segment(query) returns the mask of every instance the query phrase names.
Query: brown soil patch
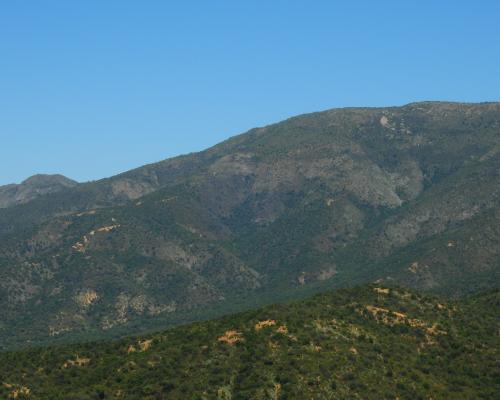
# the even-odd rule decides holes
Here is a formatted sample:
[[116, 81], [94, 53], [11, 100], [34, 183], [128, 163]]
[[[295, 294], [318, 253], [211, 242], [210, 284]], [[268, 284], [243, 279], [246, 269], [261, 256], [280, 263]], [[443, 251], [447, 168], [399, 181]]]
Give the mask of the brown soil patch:
[[282, 325], [278, 327], [277, 332], [281, 334], [286, 334], [288, 333], [288, 329], [287, 329], [286, 325]]
[[243, 334], [234, 330], [229, 330], [224, 333], [224, 335], [220, 336], [218, 339], [219, 342], [228, 343], [226, 344], [232, 345], [236, 344], [238, 342], [244, 341]]
[[413, 262], [408, 268], [409, 271], [413, 273], [417, 273], [419, 266], [418, 262]]
[[127, 353], [130, 354], [135, 352], [138, 350], [134, 347], [136, 346], [130, 345], [129, 346], [127, 350]]
[[[87, 247], [90, 242], [88, 235], [84, 235], [81, 241], [75, 243], [72, 247], [75, 251], [83, 253], [85, 253]], [[93, 230], [89, 232], [89, 236], [93, 236], [98, 232], [109, 232], [114, 230], [120, 227], [119, 223], [114, 225], [104, 226], [95, 230]]]
[[268, 319], [268, 320], [259, 321], [259, 322], [255, 324], [255, 330], [258, 331], [262, 330], [263, 328], [272, 326], [276, 325], [276, 322], [277, 321]]
[[79, 358], [78, 354], [74, 360], [68, 360], [63, 364], [63, 368], [67, 368], [72, 366], [76, 366], [81, 367], [86, 365], [91, 361], [90, 358], [80, 357]]
[[[25, 396], [29, 396], [31, 392], [31, 389], [25, 386], [16, 385], [5, 383], [2, 385], [8, 389], [14, 388], [12, 392], [10, 393], [9, 398], [14, 399], [18, 399], [21, 395]], [[18, 386], [15, 388], [13, 387]]]
[[139, 344], [138, 342], [141, 351], [143, 352], [149, 350], [152, 344], [153, 340], [152, 339], [148, 339], [150, 340], [139, 341]]

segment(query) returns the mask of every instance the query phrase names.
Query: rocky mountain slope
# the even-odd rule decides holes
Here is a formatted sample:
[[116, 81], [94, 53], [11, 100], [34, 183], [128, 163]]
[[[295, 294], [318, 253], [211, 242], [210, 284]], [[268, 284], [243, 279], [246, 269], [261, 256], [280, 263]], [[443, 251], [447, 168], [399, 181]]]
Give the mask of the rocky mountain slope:
[[76, 186], [78, 183], [61, 175], [46, 175], [38, 174], [27, 179], [20, 184], [12, 184], [0, 186], [0, 208], [3, 208], [19, 204], [26, 203], [39, 197], [48, 194], [60, 191], [66, 188], [70, 188]]
[[210, 317], [329, 288], [374, 281], [396, 282], [418, 288], [457, 296], [498, 285], [499, 277], [500, 103], [470, 104], [427, 102], [392, 108], [336, 109], [297, 117], [239, 135], [205, 151], [163, 161], [96, 182], [81, 184], [0, 211], [0, 344], [4, 347], [51, 341], [117, 335]]
[[45, 348], [0, 354], [0, 397], [23, 399], [39, 398], [56, 400], [117, 399], [409, 399], [494, 399], [500, 392], [500, 368], [498, 362], [500, 354], [499, 291], [494, 291], [459, 301], [449, 301], [398, 288], [371, 285], [324, 294], [299, 302], [269, 307], [212, 321], [190, 325], [151, 335], [125, 338], [117, 341]]

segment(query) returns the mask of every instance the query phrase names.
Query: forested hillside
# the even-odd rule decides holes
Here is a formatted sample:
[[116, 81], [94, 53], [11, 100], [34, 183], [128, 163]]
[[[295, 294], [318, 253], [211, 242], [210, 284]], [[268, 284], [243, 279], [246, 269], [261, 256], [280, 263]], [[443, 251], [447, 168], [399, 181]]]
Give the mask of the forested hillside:
[[493, 291], [458, 301], [450, 301], [399, 288], [370, 285], [347, 290], [339, 290], [288, 304], [271, 306], [206, 322], [193, 324], [158, 333], [112, 341], [43, 348], [0, 354], [0, 398], [68, 400], [119, 399], [356, 399], [495, 399], [500, 392], [500, 356], [499, 291]]

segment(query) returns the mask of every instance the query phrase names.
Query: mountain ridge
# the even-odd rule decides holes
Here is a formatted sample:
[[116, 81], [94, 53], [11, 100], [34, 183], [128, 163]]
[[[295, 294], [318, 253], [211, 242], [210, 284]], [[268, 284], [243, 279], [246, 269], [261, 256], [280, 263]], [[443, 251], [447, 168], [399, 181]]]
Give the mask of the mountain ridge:
[[[271, 303], [284, 296], [289, 298], [303, 289], [318, 290], [381, 280], [457, 296], [497, 285], [500, 248], [496, 227], [500, 219], [499, 207], [500, 127], [500, 103], [470, 104], [442, 103], [415, 103], [403, 107], [337, 109], [302, 115], [238, 135], [206, 150], [151, 164], [108, 178], [42, 196], [30, 202], [0, 210], [0, 301], [7, 314], [0, 323], [0, 338], [10, 345], [28, 340], [50, 341], [77, 335], [111, 334], [115, 330], [137, 329], [147, 321], [187, 321], [204, 311], [208, 316], [220, 313], [239, 298], [242, 309], [253, 305], [257, 296]], [[33, 336], [17, 316], [20, 311], [34, 320], [40, 335]]]
[[[496, 101], [472, 102], [466, 102], [442, 100], [424, 100], [412, 102], [399, 106], [372, 106], [364, 107], [348, 106], [344, 107], [330, 108], [320, 111], [310, 112], [289, 117], [279, 122], [272, 123], [258, 127], [252, 128], [242, 133], [237, 134], [226, 139], [221, 142], [209, 147], [205, 150], [197, 151], [181, 154], [158, 161], [142, 165], [114, 175], [80, 183], [80, 185], [91, 185], [97, 183], [103, 183], [116, 178], [127, 177], [132, 176], [140, 172], [160, 166], [170, 161], [180, 161], [180, 159], [188, 158], [202, 154], [225, 145], [230, 142], [258, 130], [264, 130], [269, 127], [294, 120], [325, 113], [329, 113], [339, 111], [378, 111], [402, 109], [412, 107], [435, 105], [442, 106], [493, 106], [498, 107], [500, 102]], [[57, 174], [35, 174], [25, 179], [21, 184], [27, 183], [31, 179], [39, 176], [56, 177], [61, 177], [76, 183], [63, 175]], [[0, 188], [15, 185], [20, 184], [6, 184], [0, 187]]]

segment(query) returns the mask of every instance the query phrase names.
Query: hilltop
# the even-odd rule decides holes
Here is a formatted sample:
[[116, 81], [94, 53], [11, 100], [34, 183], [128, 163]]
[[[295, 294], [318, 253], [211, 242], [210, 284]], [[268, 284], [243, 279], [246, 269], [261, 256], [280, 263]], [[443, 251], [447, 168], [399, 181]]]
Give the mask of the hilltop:
[[0, 186], [0, 208], [4, 208], [20, 204], [26, 203], [39, 197], [48, 194], [60, 191], [66, 188], [70, 188], [76, 186], [77, 182], [58, 174], [53, 175], [39, 174], [28, 178], [19, 184], [12, 184]]

